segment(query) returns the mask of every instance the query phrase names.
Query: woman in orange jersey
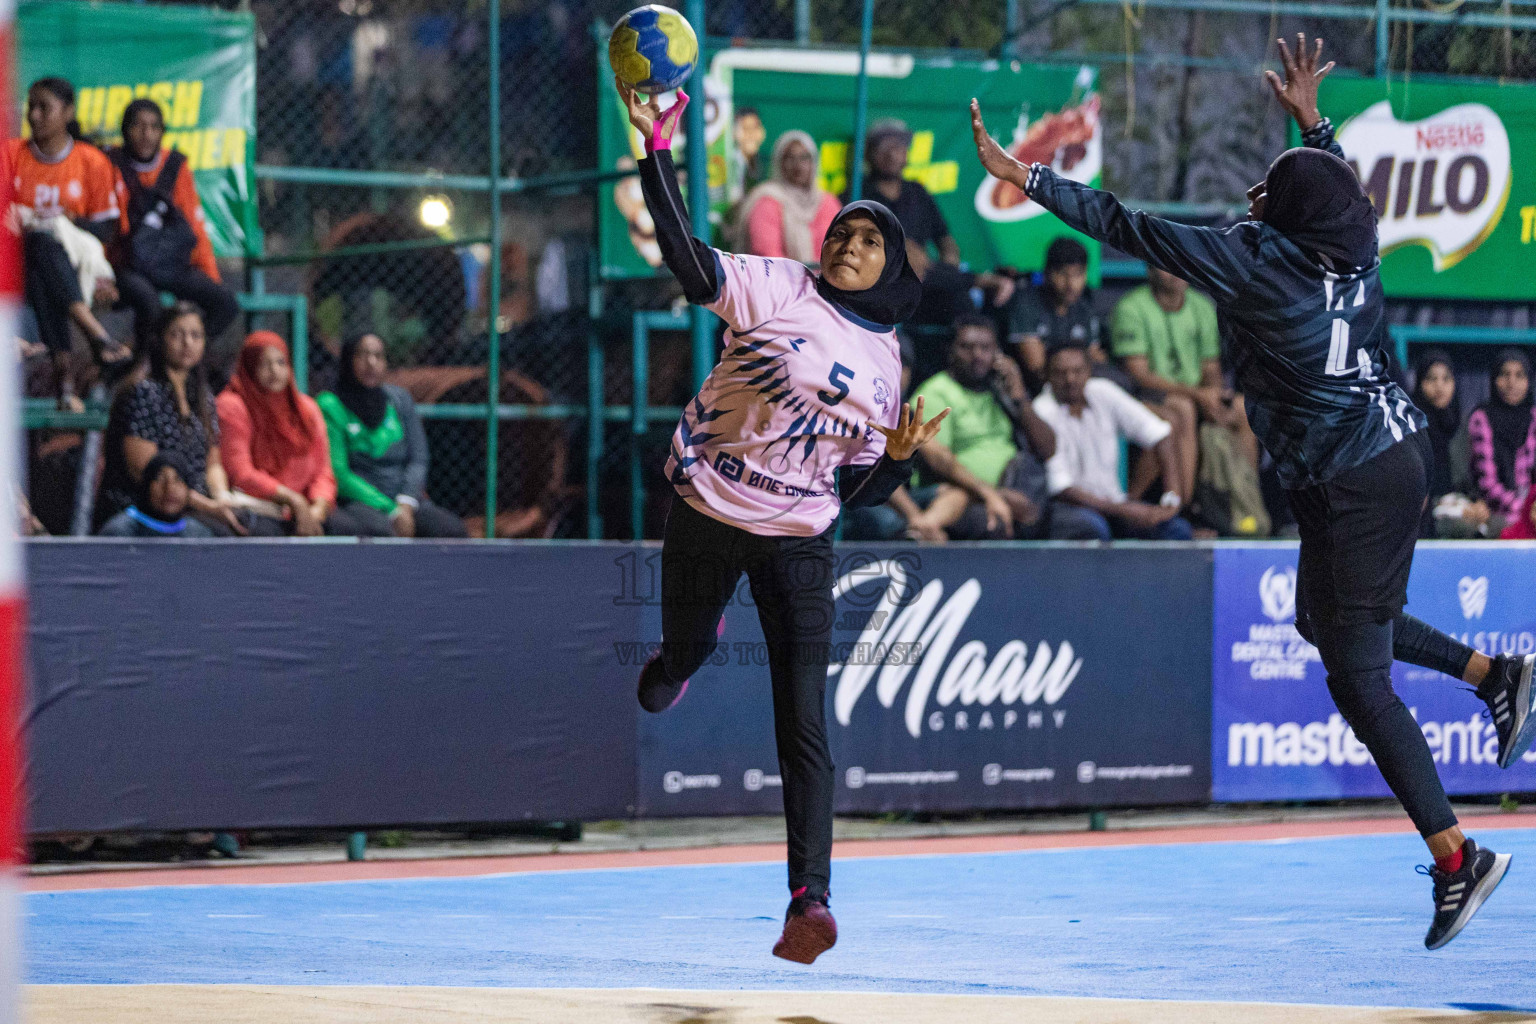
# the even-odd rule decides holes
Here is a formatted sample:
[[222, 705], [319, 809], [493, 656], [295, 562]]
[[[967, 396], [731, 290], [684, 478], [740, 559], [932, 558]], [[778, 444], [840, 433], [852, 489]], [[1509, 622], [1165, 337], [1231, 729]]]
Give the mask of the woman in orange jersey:
[[22, 236], [26, 300], [37, 316], [40, 338], [50, 351], [57, 372], [61, 408], [78, 406], [71, 369], [69, 324], [72, 320], [83, 332], [100, 364], [123, 365], [132, 356], [128, 348], [112, 338], [91, 311], [92, 300], [116, 301], [118, 294], [109, 279], [98, 279], [87, 296], [81, 286], [78, 251], [73, 259], [64, 239], [70, 235], [68, 224], [83, 230], [107, 246], [115, 237], [120, 217], [120, 183], [110, 161], [100, 150], [80, 140], [72, 84], [60, 78], [43, 78], [33, 83], [28, 92], [26, 116], [33, 138], [10, 140], [6, 146], [6, 163], [12, 192], [5, 222]]
[[209, 342], [218, 339], [239, 314], [234, 294], [223, 285], [206, 228], [203, 211], [187, 160], [180, 152], [160, 148], [165, 132], [163, 111], [155, 101], [140, 97], [127, 105], [121, 123], [123, 145], [108, 152], [120, 172], [127, 191], [121, 218], [122, 241], [112, 253], [121, 297], [135, 312], [135, 332], [142, 352], [160, 317], [160, 291], [197, 304], [203, 311]]

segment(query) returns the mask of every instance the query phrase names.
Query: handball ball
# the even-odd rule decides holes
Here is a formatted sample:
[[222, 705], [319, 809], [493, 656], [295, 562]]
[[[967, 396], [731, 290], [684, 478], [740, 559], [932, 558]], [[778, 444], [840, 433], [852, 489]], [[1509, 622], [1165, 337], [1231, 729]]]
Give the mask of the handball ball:
[[641, 93], [658, 94], [674, 90], [685, 83], [697, 63], [698, 43], [694, 31], [686, 19], [676, 11], [659, 5], [652, 4], [637, 8], [622, 17], [612, 31], [609, 43], [609, 59], [612, 70], [623, 83]]

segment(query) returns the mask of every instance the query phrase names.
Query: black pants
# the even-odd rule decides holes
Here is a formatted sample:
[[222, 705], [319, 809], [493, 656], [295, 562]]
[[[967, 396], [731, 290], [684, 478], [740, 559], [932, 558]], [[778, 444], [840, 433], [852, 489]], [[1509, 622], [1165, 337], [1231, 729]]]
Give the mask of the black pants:
[[825, 695], [833, 618], [833, 542], [830, 530], [814, 537], [764, 537], [701, 514], [681, 498], [674, 498], [667, 520], [662, 558], [662, 655], [665, 672], [675, 681], [690, 678], [704, 663], [717, 645], [716, 626], [744, 571], [747, 575], [767, 646], [788, 841], [788, 875], [791, 892], [804, 886], [812, 897], [828, 891], [832, 839], [834, 779], [825, 721]]
[[[467, 534], [463, 521], [456, 515], [423, 499], [414, 513], [415, 537], [419, 539], [446, 539], [465, 538]], [[389, 515], [370, 506], [357, 502], [341, 504], [337, 511], [349, 517], [355, 526], [347, 532], [356, 536], [390, 537], [395, 535]]]
[[119, 270], [117, 283], [123, 302], [134, 310], [137, 351], [146, 351], [146, 344], [152, 337], [161, 311], [160, 294], [162, 290], [194, 303], [203, 311], [206, 337], [210, 343], [219, 338], [238, 316], [239, 307], [232, 291], [199, 270], [189, 266], [162, 289], [134, 270]]
[[36, 315], [40, 340], [51, 353], [67, 353], [71, 347], [69, 307], [75, 302], [83, 301], [76, 272], [60, 242], [51, 235], [36, 231], [26, 231], [23, 236], [24, 296]]
[[[261, 537], [285, 537], [294, 535], [295, 524], [293, 520], [278, 520], [267, 516], [251, 513], [248, 519], [242, 516], [242, 522], [248, 530], [250, 536]], [[323, 533], [328, 536], [360, 536], [361, 528], [354, 516], [340, 508], [335, 508], [328, 513], [323, 525]]]
[[1427, 495], [1428, 440], [1422, 430], [1325, 484], [1289, 492], [1301, 537], [1297, 586], [1297, 629], [1318, 648], [1327, 674], [1328, 688], [1341, 714], [1374, 757], [1382, 775], [1424, 837], [1455, 826], [1456, 820], [1437, 774], [1432, 755], [1417, 723], [1393, 690], [1389, 672], [1394, 655], [1444, 671], [1464, 672], [1470, 650], [1402, 612], [1421, 511]]

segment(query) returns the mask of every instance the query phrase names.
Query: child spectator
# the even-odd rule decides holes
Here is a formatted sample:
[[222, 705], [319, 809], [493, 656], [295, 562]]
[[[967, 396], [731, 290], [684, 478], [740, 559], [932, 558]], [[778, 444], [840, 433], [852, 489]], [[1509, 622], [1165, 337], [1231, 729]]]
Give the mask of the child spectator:
[[113, 251], [119, 289], [124, 302], [134, 309], [136, 334], [142, 350], [159, 318], [161, 290], [196, 304], [203, 310], [208, 338], [217, 340], [238, 316], [238, 305], [232, 292], [223, 285], [206, 228], [203, 210], [186, 158], [177, 151], [160, 149], [165, 130], [163, 112], [155, 101], [141, 97], [127, 104], [121, 120], [122, 145], [109, 153], [125, 184], [126, 194], [120, 221], [122, 241]]
[[1411, 399], [1428, 419], [1427, 436], [1431, 445], [1432, 461], [1429, 467], [1428, 497], [1421, 536], [1460, 539], [1478, 537], [1492, 515], [1486, 502], [1470, 498], [1468, 438], [1456, 399], [1456, 379], [1449, 355], [1442, 350], [1432, 349], [1419, 356], [1414, 369], [1415, 384]]
[[121, 186], [112, 164], [101, 151], [81, 140], [72, 84], [60, 78], [40, 78], [28, 90], [26, 115], [32, 138], [9, 140], [1, 167], [10, 203], [5, 213], [8, 229], [21, 235], [25, 297], [36, 316], [40, 338], [53, 359], [60, 408], [79, 408], [71, 360], [70, 322], [80, 327], [100, 365], [126, 367], [131, 350], [112, 338], [90, 309], [96, 300], [114, 302], [119, 297], [100, 247], [113, 242], [120, 216]]
[[1009, 339], [1022, 366], [1036, 382], [1043, 381], [1048, 355], [1064, 346], [1086, 350], [1093, 365], [1105, 364], [1105, 356], [1100, 342], [1101, 326], [1092, 298], [1086, 289], [1088, 253], [1082, 244], [1069, 237], [1059, 237], [1048, 246], [1042, 283], [1038, 288], [1017, 290], [1009, 310]]
[[820, 188], [817, 181], [819, 153], [814, 139], [806, 132], [794, 130], [781, 133], [772, 150], [770, 179], [756, 186], [746, 197], [739, 211], [738, 251], [766, 257], [787, 257], [809, 265], [819, 264], [821, 247], [829, 226], [841, 207], [836, 197]]
[[1479, 496], [1487, 502], [1491, 515], [1487, 532], [1497, 534], [1515, 519], [1532, 487], [1536, 456], [1536, 425], [1530, 383], [1530, 360], [1522, 350], [1511, 348], [1499, 352], [1493, 367], [1490, 399], [1474, 410], [1468, 421], [1472, 478]]
[[428, 501], [424, 491], [430, 459], [424, 428], [411, 396], [403, 388], [383, 383], [387, 367], [383, 342], [376, 334], [367, 334], [345, 340], [340, 356], [336, 391], [322, 393], [317, 399], [326, 423], [341, 509], [353, 518], [361, 535], [438, 538], [465, 538], [465, 525], [456, 515]]
[[1129, 499], [1119, 481], [1119, 453], [1122, 438], [1155, 451], [1162, 463], [1164, 480], [1176, 479], [1176, 458], [1168, 424], [1110, 380], [1092, 377], [1088, 354], [1078, 347], [1064, 347], [1052, 352], [1048, 366], [1049, 386], [1035, 401], [1036, 412], [1055, 430], [1056, 452], [1046, 464], [1049, 492], [1054, 499], [1075, 504], [1095, 527], [1099, 539], [1124, 538], [1168, 540], [1191, 540], [1191, 525], [1176, 514], [1186, 497], [1170, 490], [1157, 505]]
[[207, 538], [215, 536], [214, 531], [198, 519], [186, 516], [190, 491], [186, 481], [187, 472], [179, 457], [169, 452], [155, 454], [144, 468], [135, 502], [111, 518], [99, 531], [99, 536], [155, 539], [160, 538]]
[[356, 535], [358, 528], [353, 518], [336, 508], [337, 484], [333, 473], [325, 421], [315, 400], [299, 392], [293, 382], [288, 347], [281, 337], [270, 331], [256, 331], [247, 337], [228, 386], [216, 399], [221, 433], [220, 450], [237, 501], [248, 497], [257, 516], [257, 533], [286, 533], [299, 536]]
[[200, 309], [182, 300], [164, 312], [148, 351], [148, 366], [123, 382], [113, 403], [104, 437], [104, 472], [94, 517], [97, 529], [131, 505], [140, 493], [144, 471], [156, 454], [175, 455], [184, 470], [182, 476], [189, 489], [188, 505], [192, 513], [219, 535], [245, 534], [249, 531], [229, 500], [228, 485], [219, 450], [219, 426], [214, 397], [208, 384], [203, 363], [206, 341]]

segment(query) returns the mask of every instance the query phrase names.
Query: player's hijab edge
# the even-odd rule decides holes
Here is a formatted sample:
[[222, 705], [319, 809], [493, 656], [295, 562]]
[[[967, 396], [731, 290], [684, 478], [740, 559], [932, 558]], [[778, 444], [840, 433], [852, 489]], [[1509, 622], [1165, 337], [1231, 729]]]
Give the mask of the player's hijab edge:
[[860, 200], [844, 205], [827, 229], [829, 233], [838, 224], [852, 217], [861, 216], [873, 221], [882, 233], [886, 262], [879, 279], [868, 289], [853, 291], [839, 289], [827, 282], [823, 276], [817, 274], [817, 290], [824, 298], [861, 319], [883, 328], [892, 328], [914, 314], [921, 300], [922, 285], [906, 258], [905, 235], [899, 220], [885, 205], [873, 200]]
[[1281, 154], [1269, 167], [1265, 180], [1266, 205], [1261, 219], [1281, 232], [1300, 248], [1351, 267], [1371, 266], [1377, 258], [1377, 226], [1375, 210], [1350, 165], [1330, 152], [1310, 147], [1296, 147]]

